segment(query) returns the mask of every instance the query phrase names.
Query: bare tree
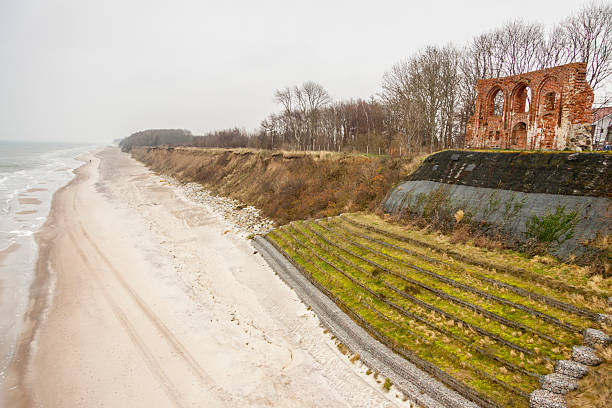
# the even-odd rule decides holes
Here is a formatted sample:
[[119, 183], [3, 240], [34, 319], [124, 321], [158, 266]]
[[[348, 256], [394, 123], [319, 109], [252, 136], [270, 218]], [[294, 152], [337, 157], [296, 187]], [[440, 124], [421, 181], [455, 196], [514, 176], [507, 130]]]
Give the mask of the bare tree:
[[460, 86], [459, 64], [460, 54], [458, 50], [451, 46], [444, 47], [428, 47], [411, 58], [395, 64], [383, 77], [383, 90], [381, 94], [381, 98], [388, 109], [398, 131], [398, 141], [414, 150], [433, 149], [440, 147], [451, 147], [454, 142], [456, 108]]
[[557, 25], [549, 32], [546, 41], [546, 45], [544, 50], [543, 61], [544, 62], [543, 67], [552, 67], [568, 63], [570, 60], [568, 51], [570, 48], [565, 30], [561, 25]]
[[470, 69], [470, 76], [475, 79], [480, 79], [514, 75], [545, 67], [547, 55], [546, 50], [547, 43], [543, 25], [516, 20], [506, 24], [502, 27], [486, 33], [476, 36], [464, 50], [464, 58], [469, 61]]
[[330, 100], [330, 96], [323, 86], [313, 81], [307, 81], [300, 87], [294, 86], [294, 94], [301, 114], [300, 119], [307, 137], [306, 145], [314, 149], [314, 145], [317, 141], [320, 145], [322, 141], [318, 139], [318, 119], [321, 109], [329, 104]]
[[573, 62], [578, 61], [587, 63], [587, 79], [593, 90], [597, 90], [612, 74], [612, 4], [591, 3], [575, 15], [568, 17], [561, 25], [558, 33], [562, 33], [565, 47], [567, 53], [566, 62]]
[[330, 103], [330, 97], [328, 93], [323, 86], [313, 81], [306, 81], [302, 86], [301, 90], [303, 95], [309, 112], [316, 112]]
[[280, 111], [270, 115], [262, 122], [258, 132], [250, 133], [235, 128], [212, 132], [197, 140], [204, 145], [233, 146], [243, 144], [251, 146], [304, 149], [321, 149], [374, 151], [400, 145], [406, 151], [419, 151], [462, 146], [468, 120], [473, 115], [477, 80], [519, 74], [530, 71], [580, 61], [587, 62], [587, 79], [596, 93], [600, 103], [612, 100], [602, 97], [612, 77], [612, 4], [592, 3], [547, 31], [543, 25], [519, 20], [509, 22], [501, 27], [476, 36], [464, 48], [430, 46], [393, 65], [382, 77], [382, 90], [375, 100], [347, 100], [334, 103], [325, 88], [317, 82], [307, 81], [300, 86], [285, 87], [275, 91], [274, 100], [280, 107]]
[[497, 52], [503, 64], [503, 73], [506, 75], [514, 75], [538, 69], [544, 68], [545, 54], [544, 48], [546, 44], [543, 25], [534, 23], [527, 23], [521, 20], [517, 20], [504, 25], [499, 31], [497, 47]]
[[291, 134], [293, 141], [299, 150], [301, 143], [301, 135], [298, 128], [298, 124], [295, 116], [296, 96], [292, 88], [285, 86], [287, 87], [275, 91], [273, 100], [283, 107], [284, 119], [284, 123], [287, 131]]

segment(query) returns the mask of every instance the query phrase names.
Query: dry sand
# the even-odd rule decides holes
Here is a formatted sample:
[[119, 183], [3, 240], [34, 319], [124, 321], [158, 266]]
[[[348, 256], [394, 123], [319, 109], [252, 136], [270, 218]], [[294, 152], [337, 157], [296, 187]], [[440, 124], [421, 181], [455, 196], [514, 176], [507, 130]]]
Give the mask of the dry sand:
[[402, 405], [401, 401], [363, 373], [363, 368], [349, 362], [319, 325], [319, 321], [254, 252], [248, 241], [230, 232], [222, 220], [206, 208], [187, 201], [133, 159], [110, 147], [93, 156], [88, 156], [72, 182], [56, 193], [48, 220], [37, 237], [41, 252], [21, 344], [5, 384], [8, 406], [63, 407], [299, 407], [378, 407]]
[[16, 243], [13, 243], [5, 249], [4, 250], [0, 250], [0, 265], [3, 265], [3, 263], [7, 256], [11, 253], [19, 249], [20, 245]]

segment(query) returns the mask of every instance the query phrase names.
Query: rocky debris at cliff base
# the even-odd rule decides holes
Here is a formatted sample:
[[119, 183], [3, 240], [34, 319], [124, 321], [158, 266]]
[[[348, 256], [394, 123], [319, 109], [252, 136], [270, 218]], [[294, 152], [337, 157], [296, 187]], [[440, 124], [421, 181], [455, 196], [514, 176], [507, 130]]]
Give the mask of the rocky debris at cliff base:
[[236, 200], [224, 197], [213, 195], [210, 191], [203, 189], [202, 185], [193, 182], [187, 183], [182, 183], [176, 179], [171, 177], [165, 177], [165, 180], [171, 185], [175, 187], [189, 200], [205, 206], [211, 210], [214, 214], [222, 216], [230, 225], [232, 230], [242, 235], [255, 234], [263, 233], [274, 228], [274, 222], [261, 214], [260, 210], [252, 206], [245, 205]]

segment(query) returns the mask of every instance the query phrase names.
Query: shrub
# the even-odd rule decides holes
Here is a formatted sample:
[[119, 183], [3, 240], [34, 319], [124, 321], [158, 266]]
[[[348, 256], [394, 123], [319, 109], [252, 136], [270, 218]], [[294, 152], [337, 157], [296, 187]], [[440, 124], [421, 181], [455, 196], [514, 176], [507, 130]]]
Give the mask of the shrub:
[[416, 210], [418, 211], [421, 204], [423, 205], [422, 216], [434, 227], [446, 232], [453, 228], [453, 220], [456, 221], [455, 214], [450, 198], [449, 189], [441, 185], [440, 187], [432, 191], [428, 194], [420, 194], [417, 198]]
[[392, 382], [388, 379], [390, 378], [386, 378], [384, 383], [383, 385], [383, 389], [384, 389], [388, 392], [390, 389], [392, 385]]
[[573, 237], [574, 233], [574, 229], [578, 221], [578, 213], [575, 211], [565, 213], [565, 206], [559, 205], [556, 208], [554, 213], [549, 213], [541, 217], [534, 214], [526, 223], [526, 234], [527, 238], [535, 239], [540, 242], [549, 244], [554, 243], [560, 244]]

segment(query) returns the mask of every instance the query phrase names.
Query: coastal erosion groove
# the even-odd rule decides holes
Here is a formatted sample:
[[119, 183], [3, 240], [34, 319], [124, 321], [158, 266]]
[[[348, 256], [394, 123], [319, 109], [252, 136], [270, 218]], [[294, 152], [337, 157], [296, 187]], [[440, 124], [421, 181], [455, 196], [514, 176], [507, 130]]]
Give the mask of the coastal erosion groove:
[[403, 392], [411, 400], [428, 408], [474, 408], [478, 406], [447, 387], [394, 352], [371, 336], [345, 313], [328, 297], [311, 283], [301, 272], [268, 241], [263, 237], [259, 235], [253, 239], [253, 245], [260, 253], [269, 265], [287, 285], [293, 289], [301, 300], [312, 308], [326, 328], [353, 352], [359, 354], [359, 358], [369, 367], [390, 379], [397, 388]]

